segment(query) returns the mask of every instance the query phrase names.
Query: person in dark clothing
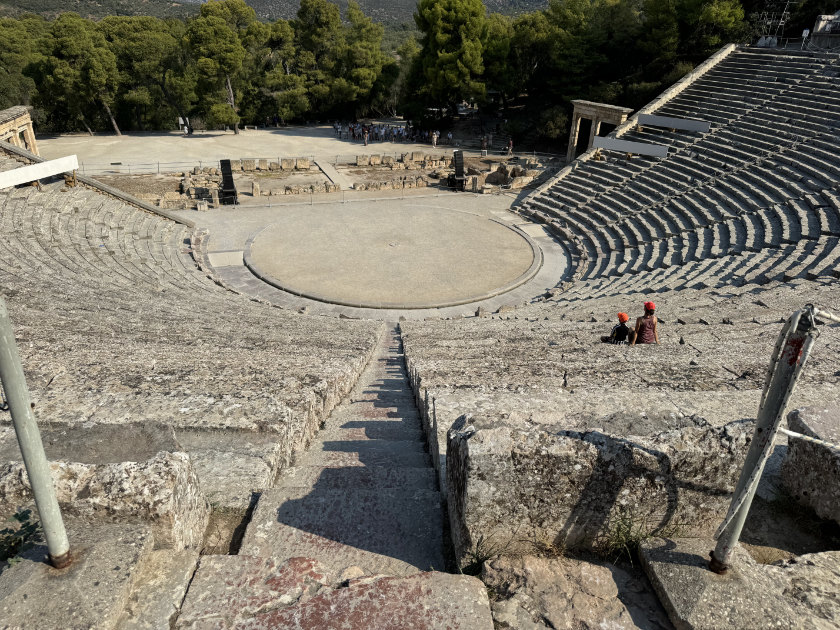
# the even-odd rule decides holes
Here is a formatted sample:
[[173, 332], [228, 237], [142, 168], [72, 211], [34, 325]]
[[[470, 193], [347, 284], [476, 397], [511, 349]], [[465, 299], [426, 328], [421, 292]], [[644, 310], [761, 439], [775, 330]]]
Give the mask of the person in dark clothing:
[[645, 315], [637, 319], [630, 344], [631, 346], [637, 343], [650, 344], [659, 344], [657, 321], [655, 313], [656, 305], [652, 302], [648, 301], [644, 303]]
[[626, 324], [630, 317], [625, 313], [621, 312], [617, 314], [619, 323], [615, 326], [613, 328], [609, 336], [601, 336], [601, 341], [605, 343], [618, 344], [627, 344], [631, 333], [629, 328]]

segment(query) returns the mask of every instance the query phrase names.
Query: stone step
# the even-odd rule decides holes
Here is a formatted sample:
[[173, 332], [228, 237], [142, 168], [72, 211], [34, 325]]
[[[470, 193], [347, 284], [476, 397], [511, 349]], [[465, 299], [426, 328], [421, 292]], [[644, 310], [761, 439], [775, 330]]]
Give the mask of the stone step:
[[398, 401], [389, 400], [379, 397], [373, 397], [368, 400], [354, 400], [351, 404], [338, 406], [327, 421], [325, 427], [334, 426], [353, 420], [365, 419], [376, 420], [402, 419], [409, 423], [413, 421], [419, 423], [419, 417], [413, 396], [406, 395]]
[[419, 421], [391, 419], [369, 419], [353, 419], [340, 422], [328, 422], [328, 426], [317, 435], [322, 441], [340, 440], [406, 440], [423, 441], [425, 437]]
[[48, 553], [46, 543], [37, 544], [20, 553], [14, 563], [4, 568], [0, 577], [0, 624], [4, 628], [26, 628], [107, 629], [114, 628], [125, 610], [134, 587], [153, 555], [154, 538], [148, 526], [136, 524], [96, 525], [64, 518], [73, 557], [73, 564], [63, 569], [54, 569], [44, 559]]
[[242, 542], [240, 554], [285, 559], [300, 556], [315, 558], [330, 570], [341, 571], [351, 566], [358, 566], [366, 574], [405, 575], [421, 571], [443, 568], [442, 513], [440, 493], [427, 490], [332, 490], [317, 488], [312, 490], [305, 488], [287, 488], [267, 490], [261, 496]]
[[330, 467], [298, 466], [288, 468], [282, 471], [278, 479], [277, 485], [284, 488], [305, 488], [323, 490], [354, 489], [363, 490], [390, 489], [415, 490], [413, 489], [437, 490], [436, 476], [431, 468], [419, 468], [370, 466], [346, 468]]
[[492, 630], [493, 624], [486, 589], [477, 578], [436, 572], [421, 573], [407, 577], [387, 577], [352, 579], [333, 573], [312, 559], [299, 557], [283, 561], [273, 558], [239, 556], [203, 556], [174, 627], [178, 629], [219, 628], [277, 628], [305, 630], [344, 628], [351, 630], [410, 628], [429, 630]]
[[340, 467], [361, 466], [417, 467], [431, 466], [431, 461], [421, 441], [399, 440], [366, 440], [348, 441], [315, 441], [299, 461], [299, 465]]

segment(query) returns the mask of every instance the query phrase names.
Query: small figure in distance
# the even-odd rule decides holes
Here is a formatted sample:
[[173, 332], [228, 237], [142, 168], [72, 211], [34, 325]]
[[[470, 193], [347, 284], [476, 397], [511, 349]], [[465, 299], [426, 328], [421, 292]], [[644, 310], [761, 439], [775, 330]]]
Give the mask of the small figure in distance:
[[601, 341], [605, 343], [618, 344], [628, 344], [631, 332], [629, 328], [626, 324], [629, 320], [629, 315], [620, 311], [617, 315], [619, 323], [613, 327], [610, 335], [601, 337]]
[[657, 323], [658, 321], [655, 315], [655, 303], [648, 301], [644, 303], [645, 315], [637, 319], [630, 343], [631, 347], [637, 343], [650, 344], [659, 344]]

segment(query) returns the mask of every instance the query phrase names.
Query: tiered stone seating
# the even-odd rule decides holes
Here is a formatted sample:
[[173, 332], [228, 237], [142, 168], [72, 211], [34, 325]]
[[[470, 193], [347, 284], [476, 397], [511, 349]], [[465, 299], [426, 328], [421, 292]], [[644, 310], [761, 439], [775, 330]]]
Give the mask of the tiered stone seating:
[[191, 455], [205, 493], [215, 505], [240, 510], [247, 508], [252, 490], [269, 486], [280, 468], [289, 464], [306, 445], [335, 404], [350, 390], [374, 348], [382, 328], [376, 323], [306, 317], [261, 304], [221, 288], [205, 276], [191, 256], [191, 229], [85, 187], [66, 188], [61, 181], [42, 186], [0, 190], [0, 231], [4, 236], [0, 255], [0, 289], [10, 309], [39, 420], [53, 425], [118, 424], [139, 420], [175, 426], [180, 443]]
[[[840, 121], [840, 98], [814, 99], [814, 94], [832, 94], [837, 86], [837, 61], [833, 58], [736, 49], [653, 113], [712, 121], [709, 134], [628, 126], [622, 138], [669, 145], [669, 157], [661, 160], [635, 157], [627, 161], [622, 155], [601, 150], [604, 160], [578, 160], [542, 193], [525, 199], [518, 207], [524, 215], [547, 222], [555, 221], [575, 238], [582, 253], [580, 264], [569, 276], [583, 281], [643, 273], [686, 262], [720, 258], [836, 236], [840, 227], [836, 206], [829, 198], [840, 180], [836, 130]], [[831, 273], [826, 247], [806, 246], [795, 258], [783, 257], [774, 277], [789, 277]], [[727, 272], [725, 281], [765, 282], [765, 273], [740, 274]], [[673, 274], [661, 274], [668, 283], [659, 287], [647, 283], [648, 290], [679, 288]], [[711, 287], [724, 280], [706, 272], [699, 281]], [[695, 282], [696, 274], [684, 277], [687, 283]], [[710, 269], [726, 269], [722, 262]]]

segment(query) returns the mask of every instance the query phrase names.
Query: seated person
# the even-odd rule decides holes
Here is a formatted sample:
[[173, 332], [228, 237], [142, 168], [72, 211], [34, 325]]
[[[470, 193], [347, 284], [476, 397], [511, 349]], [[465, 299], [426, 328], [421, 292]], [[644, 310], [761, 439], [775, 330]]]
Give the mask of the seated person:
[[629, 340], [630, 330], [626, 323], [629, 319], [629, 315], [620, 311], [618, 314], [619, 325], [614, 326], [609, 336], [602, 336], [601, 341], [605, 343], [618, 344], [626, 344]]
[[659, 344], [658, 331], [658, 321], [655, 312], [655, 303], [648, 301], [644, 303], [645, 315], [638, 318], [635, 327], [630, 344], [631, 346], [637, 343], [644, 344]]

